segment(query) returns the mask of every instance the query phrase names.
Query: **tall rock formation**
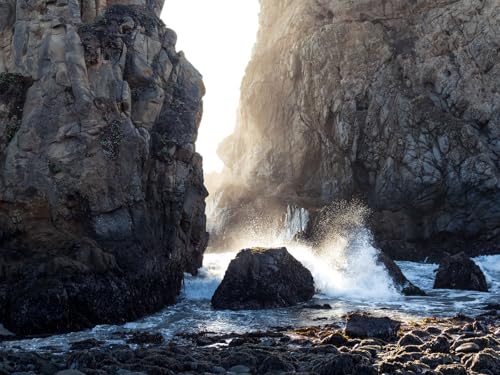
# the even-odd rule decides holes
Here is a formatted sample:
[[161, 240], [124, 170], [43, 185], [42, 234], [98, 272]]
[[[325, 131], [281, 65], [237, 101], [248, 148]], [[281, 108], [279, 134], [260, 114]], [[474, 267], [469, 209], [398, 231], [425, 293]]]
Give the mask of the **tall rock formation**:
[[500, 250], [500, 12], [500, 0], [310, 0], [261, 0], [260, 30], [252, 58], [243, 81], [239, 119], [235, 132], [220, 146], [220, 154], [226, 165], [226, 185], [218, 197], [219, 208], [225, 213], [225, 224], [228, 228], [243, 215], [235, 212], [245, 205], [254, 211], [275, 204], [284, 213], [286, 203], [313, 211], [331, 202], [356, 197], [366, 202], [373, 212], [371, 225], [379, 245], [392, 255], [401, 258], [420, 258], [447, 250], [453, 252], [463, 249], [469, 253]]
[[176, 36], [158, 17], [164, 2], [145, 0], [0, 0], [0, 322], [16, 333], [28, 334], [70, 330], [136, 318], [174, 302], [180, 288], [184, 272], [197, 273], [208, 238], [205, 228], [205, 198], [207, 193], [203, 184], [202, 161], [194, 146], [202, 111], [203, 84], [201, 76], [175, 48]]

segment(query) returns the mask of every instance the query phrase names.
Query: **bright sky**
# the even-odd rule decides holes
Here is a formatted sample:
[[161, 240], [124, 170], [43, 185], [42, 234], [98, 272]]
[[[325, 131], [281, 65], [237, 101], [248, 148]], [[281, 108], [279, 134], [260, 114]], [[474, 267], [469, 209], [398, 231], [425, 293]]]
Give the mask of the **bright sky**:
[[221, 171], [223, 164], [216, 154], [218, 144], [231, 133], [234, 128], [239, 100], [239, 90], [246, 66], [250, 58], [258, 28], [258, 17], [259, 7], [258, 0], [166, 0], [161, 18], [169, 28], [175, 30], [178, 35], [177, 51], [183, 51], [190, 62], [202, 73], [207, 91], [204, 101], [204, 113], [200, 129], [197, 145], [197, 151], [204, 157], [204, 172]]

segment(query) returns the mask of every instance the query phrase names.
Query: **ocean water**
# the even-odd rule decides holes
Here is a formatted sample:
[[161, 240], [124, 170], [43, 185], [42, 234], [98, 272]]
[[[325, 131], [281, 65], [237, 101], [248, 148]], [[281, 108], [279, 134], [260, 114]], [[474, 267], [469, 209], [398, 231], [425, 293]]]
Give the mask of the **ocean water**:
[[450, 290], [432, 290], [437, 265], [428, 263], [397, 262], [408, 279], [429, 293], [427, 297], [406, 297], [399, 294], [393, 285], [385, 269], [375, 262], [377, 251], [372, 245], [369, 232], [363, 230], [348, 238], [340, 237], [319, 249], [297, 244], [287, 243], [288, 250], [312, 272], [315, 282], [317, 293], [312, 303], [331, 304], [332, 310], [312, 310], [298, 306], [287, 308], [253, 311], [216, 311], [211, 308], [210, 299], [223, 277], [229, 263], [238, 252], [206, 253], [203, 267], [197, 277], [187, 275], [177, 304], [169, 307], [158, 313], [137, 321], [121, 325], [102, 325], [86, 331], [35, 339], [0, 343], [0, 349], [12, 349], [33, 351], [54, 350], [66, 351], [73, 342], [93, 338], [112, 344], [123, 343], [123, 334], [128, 334], [138, 330], [160, 333], [168, 340], [180, 333], [211, 332], [217, 333], [246, 332], [278, 327], [318, 325], [343, 321], [343, 315], [350, 311], [361, 310], [405, 320], [431, 316], [452, 316], [458, 313], [469, 315], [480, 314], [485, 303], [497, 303], [500, 299], [500, 255], [475, 258], [476, 263], [481, 267], [487, 278], [490, 289], [490, 293]]

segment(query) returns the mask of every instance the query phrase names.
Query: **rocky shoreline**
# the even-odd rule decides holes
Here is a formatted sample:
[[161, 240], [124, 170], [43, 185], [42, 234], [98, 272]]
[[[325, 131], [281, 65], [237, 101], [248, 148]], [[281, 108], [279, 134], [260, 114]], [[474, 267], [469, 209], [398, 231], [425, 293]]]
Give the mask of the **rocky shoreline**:
[[73, 343], [69, 351], [59, 352], [53, 348], [45, 348], [36, 353], [16, 350], [0, 351], [0, 374], [57, 374], [61, 375], [96, 374], [317, 374], [433, 374], [440, 375], [481, 374], [494, 375], [500, 372], [500, 317], [497, 310], [492, 310], [475, 318], [459, 315], [452, 318], [430, 318], [400, 323], [397, 334], [390, 337], [352, 337], [348, 335], [349, 331], [334, 323], [304, 328], [282, 327], [263, 332], [221, 335], [213, 332], [177, 335], [172, 341], [166, 343], [160, 334], [142, 332], [115, 337], [122, 344], [112, 344], [96, 340], [87, 340]]

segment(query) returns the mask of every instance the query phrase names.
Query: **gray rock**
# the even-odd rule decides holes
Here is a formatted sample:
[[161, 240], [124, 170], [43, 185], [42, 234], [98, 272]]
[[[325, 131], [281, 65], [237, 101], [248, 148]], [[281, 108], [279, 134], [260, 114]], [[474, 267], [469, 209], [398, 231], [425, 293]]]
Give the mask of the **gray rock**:
[[224, 216], [223, 231], [227, 235], [232, 229], [243, 225], [248, 214], [257, 219], [276, 207], [284, 214], [288, 203], [311, 211], [337, 200], [361, 197], [373, 211], [371, 225], [377, 242], [393, 259], [423, 259], [427, 256], [438, 258], [446, 251], [452, 253], [464, 250], [470, 255], [483, 251], [500, 251], [500, 127], [499, 40], [497, 36], [500, 15], [496, 1], [373, 0], [341, 1], [263, 0], [261, 4], [260, 21], [261, 28], [251, 61], [242, 84], [239, 119], [234, 133], [220, 145], [219, 153], [227, 166], [217, 203]]
[[185, 271], [194, 274], [201, 265], [208, 238], [205, 228], [205, 196], [201, 157], [194, 149], [201, 117], [204, 88], [200, 73], [175, 49], [175, 34], [158, 19], [164, 1], [94, 1], [72, 0], [53, 3], [43, 1], [23, 2], [0, 1], [0, 319], [10, 330], [20, 334], [35, 334], [81, 329], [102, 323], [117, 323], [138, 318], [175, 302]]

